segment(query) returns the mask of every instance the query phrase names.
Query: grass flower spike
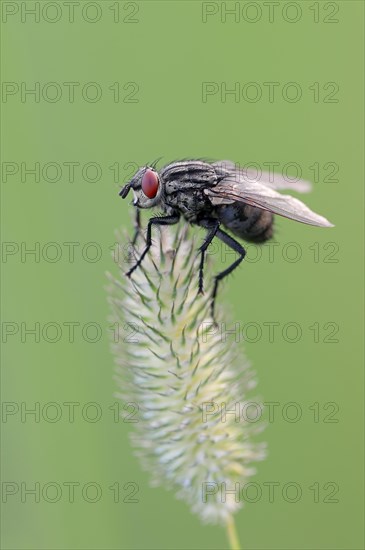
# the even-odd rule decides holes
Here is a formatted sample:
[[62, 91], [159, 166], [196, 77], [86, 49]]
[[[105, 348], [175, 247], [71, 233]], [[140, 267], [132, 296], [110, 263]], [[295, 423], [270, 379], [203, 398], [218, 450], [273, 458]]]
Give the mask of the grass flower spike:
[[[232, 516], [243, 504], [230, 490], [245, 483], [254, 472], [252, 464], [264, 457], [264, 447], [251, 441], [252, 434], [259, 429], [256, 424], [229, 412], [235, 410], [243, 410], [247, 402], [247, 394], [256, 384], [246, 358], [235, 356], [231, 341], [223, 341], [219, 328], [222, 311], [218, 308], [216, 326], [210, 316], [210, 289], [213, 280], [206, 277], [206, 294], [197, 294], [197, 277], [199, 260], [191, 230], [186, 225], [161, 230], [142, 266], [135, 271], [130, 280], [125, 275], [127, 263], [120, 261], [121, 272], [117, 278], [111, 277], [110, 298], [113, 320], [121, 328], [119, 341], [113, 344], [117, 365], [118, 396], [127, 402], [135, 402], [139, 410], [139, 421], [134, 425], [133, 442], [143, 466], [150, 473], [153, 485], [162, 485], [173, 490], [178, 498], [184, 499], [195, 513], [205, 522], [230, 524]], [[134, 329], [134, 338], [125, 339], [125, 323]]]

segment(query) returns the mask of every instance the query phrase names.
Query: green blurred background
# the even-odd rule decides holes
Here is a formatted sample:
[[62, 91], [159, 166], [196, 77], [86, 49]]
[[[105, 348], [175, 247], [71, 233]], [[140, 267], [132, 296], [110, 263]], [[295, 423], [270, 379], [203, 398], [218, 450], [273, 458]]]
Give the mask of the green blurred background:
[[[258, 375], [258, 393], [265, 402], [275, 402], [275, 414], [261, 438], [269, 443], [269, 456], [253, 479], [263, 491], [257, 502], [248, 503], [236, 518], [243, 548], [362, 549], [363, 483], [362, 281], [363, 153], [363, 2], [280, 2], [273, 15], [266, 3], [240, 2], [236, 15], [224, 15], [224, 2], [75, 2], [40, 2], [39, 17], [26, 12], [35, 8], [35, 2], [2, 2], [3, 135], [7, 137], [2, 146], [3, 188], [3, 352], [2, 393], [4, 412], [2, 423], [3, 461], [2, 546], [9, 549], [154, 548], [226, 548], [225, 532], [219, 527], [201, 525], [184, 504], [162, 488], [152, 490], [131, 450], [128, 435], [134, 425], [114, 421], [116, 399], [106, 297], [106, 271], [117, 272], [111, 256], [117, 226], [131, 229], [130, 206], [118, 198], [118, 189], [135, 167], [163, 156], [163, 162], [186, 157], [228, 158], [243, 164], [276, 162], [294, 176], [298, 164], [304, 178], [317, 180], [306, 203], [337, 225], [328, 231], [278, 219], [274, 262], [264, 247], [261, 260], [254, 263], [255, 251], [249, 251], [250, 260], [229, 280], [224, 297], [235, 323], [254, 323], [248, 339], [255, 340], [255, 327], [262, 332], [257, 342], [242, 344]], [[287, 482], [299, 484], [302, 494], [296, 503], [288, 502], [282, 489]], [[294, 338], [286, 323], [298, 323], [302, 335], [295, 344], [287, 341]], [[238, 83], [241, 96], [221, 96], [222, 85], [231, 90]], [[132, 490], [128, 483], [139, 484], [135, 503], [124, 502]], [[202, 98], [203, 82], [211, 82], [216, 94]], [[39, 482], [40, 502], [25, 492]], [[67, 482], [76, 482], [74, 503], [69, 502]], [[24, 329], [40, 324], [39, 342]], [[268, 494], [268, 482], [279, 484], [272, 503]], [[21, 94], [39, 82], [39, 97]], [[76, 323], [74, 341], [70, 343], [66, 323]], [[277, 323], [274, 341], [270, 341], [267, 323]], [[39, 162], [40, 178], [24, 171]], [[303, 95], [294, 103], [294, 89], [286, 83], [293, 82]], [[219, 252], [213, 257], [217, 271], [225, 259]], [[40, 417], [25, 413], [24, 408], [40, 407]], [[39, 248], [39, 257], [24, 254], [24, 248]], [[76, 402], [74, 422], [69, 418], [70, 402]], [[269, 82], [276, 82], [274, 97], [269, 97]], [[103, 493], [94, 504], [95, 488], [96, 483]], [[296, 262], [291, 259], [298, 247], [302, 255]], [[74, 178], [69, 176], [70, 162], [74, 164]], [[256, 89], [263, 95], [252, 102]], [[119, 487], [119, 499], [110, 487]], [[68, 253], [74, 245], [74, 261]], [[73, 85], [74, 101], [68, 98]]]

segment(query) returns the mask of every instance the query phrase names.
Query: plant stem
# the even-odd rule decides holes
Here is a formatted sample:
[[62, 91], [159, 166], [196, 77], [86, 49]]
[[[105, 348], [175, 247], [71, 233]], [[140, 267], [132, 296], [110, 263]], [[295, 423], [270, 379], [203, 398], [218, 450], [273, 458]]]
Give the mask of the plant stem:
[[233, 516], [230, 516], [227, 521], [226, 525], [227, 535], [229, 541], [230, 547], [231, 550], [242, 550], [240, 544], [236, 528], [235, 523]]

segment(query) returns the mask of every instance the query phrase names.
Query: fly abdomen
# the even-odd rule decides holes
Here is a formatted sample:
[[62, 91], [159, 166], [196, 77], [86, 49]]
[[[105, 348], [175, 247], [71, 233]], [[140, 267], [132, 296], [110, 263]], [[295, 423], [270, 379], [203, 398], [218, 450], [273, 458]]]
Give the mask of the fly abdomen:
[[257, 243], [266, 241], [273, 236], [273, 214], [265, 210], [242, 203], [221, 205], [216, 207], [217, 217], [222, 224], [233, 233], [244, 240]]

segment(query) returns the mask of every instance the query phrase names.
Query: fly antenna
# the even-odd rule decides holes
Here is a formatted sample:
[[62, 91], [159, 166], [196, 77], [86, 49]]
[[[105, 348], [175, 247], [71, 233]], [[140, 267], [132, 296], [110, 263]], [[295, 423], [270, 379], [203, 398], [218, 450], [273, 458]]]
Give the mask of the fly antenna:
[[124, 200], [128, 194], [131, 186], [129, 185], [131, 184], [128, 184], [124, 186], [119, 193], [119, 197], [120, 195]]

